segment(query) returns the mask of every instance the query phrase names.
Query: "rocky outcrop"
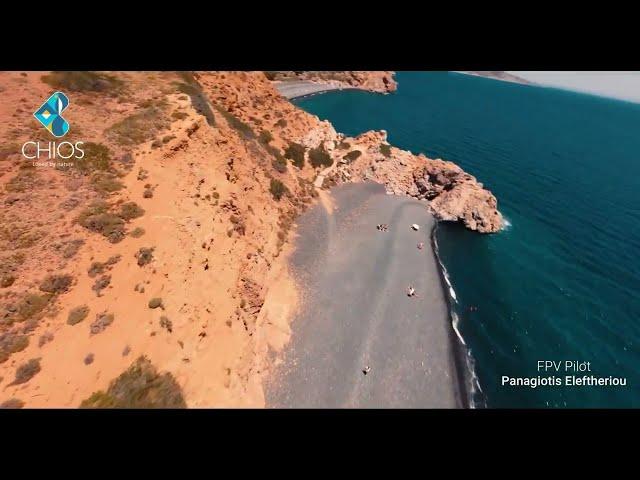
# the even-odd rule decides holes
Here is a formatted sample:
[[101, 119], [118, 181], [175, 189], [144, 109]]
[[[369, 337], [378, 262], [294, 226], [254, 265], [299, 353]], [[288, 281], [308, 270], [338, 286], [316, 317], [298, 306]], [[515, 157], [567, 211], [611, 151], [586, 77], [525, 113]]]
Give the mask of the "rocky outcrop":
[[317, 83], [321, 83], [339, 86], [346, 88], [354, 88], [381, 93], [389, 93], [397, 90], [397, 84], [393, 77], [394, 72], [390, 71], [272, 71], [265, 73], [270, 80], [304, 80]]
[[[388, 145], [385, 131], [370, 131], [353, 138], [345, 138], [341, 143], [347, 149], [337, 149], [333, 152], [337, 165], [325, 185], [329, 185], [347, 182], [374, 181], [384, 184], [389, 194], [406, 195], [425, 201], [435, 216], [442, 221], [459, 221], [469, 229], [483, 233], [491, 233], [500, 230], [502, 226], [502, 218], [497, 208], [497, 199], [477, 179], [452, 162], [428, 158], [421, 154], [417, 155]], [[351, 154], [355, 151], [361, 154]]]
[[308, 131], [302, 138], [300, 142], [302, 145], [308, 148], [314, 148], [321, 147], [329, 151], [333, 149], [338, 137], [333, 125], [327, 121], [320, 121], [318, 125], [308, 130]]
[[422, 167], [415, 169], [412, 174], [414, 182], [418, 191], [417, 198], [428, 200], [431, 208], [438, 219], [446, 221], [461, 221], [467, 228], [484, 233], [497, 232], [502, 226], [502, 218], [497, 208], [497, 201], [494, 195], [483, 187], [473, 176], [465, 172], [458, 166], [451, 162], [427, 159]]

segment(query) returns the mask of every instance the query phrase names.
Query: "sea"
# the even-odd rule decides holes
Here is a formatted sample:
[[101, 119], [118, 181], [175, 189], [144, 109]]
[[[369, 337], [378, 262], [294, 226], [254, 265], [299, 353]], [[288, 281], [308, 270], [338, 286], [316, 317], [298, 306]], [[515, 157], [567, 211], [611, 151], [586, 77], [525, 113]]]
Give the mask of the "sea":
[[541, 86], [511, 83], [450, 72], [397, 72], [398, 92], [384, 95], [355, 90], [335, 91], [294, 100], [302, 109], [332, 122], [336, 130], [352, 136], [371, 129], [388, 131], [388, 142], [405, 150], [455, 162], [480, 181], [497, 196], [499, 209], [505, 219], [505, 229], [489, 236], [472, 232], [455, 223], [439, 223], [435, 235], [439, 257], [451, 286], [451, 321], [461, 341], [469, 405], [476, 407], [503, 408], [640, 408], [640, 104]]

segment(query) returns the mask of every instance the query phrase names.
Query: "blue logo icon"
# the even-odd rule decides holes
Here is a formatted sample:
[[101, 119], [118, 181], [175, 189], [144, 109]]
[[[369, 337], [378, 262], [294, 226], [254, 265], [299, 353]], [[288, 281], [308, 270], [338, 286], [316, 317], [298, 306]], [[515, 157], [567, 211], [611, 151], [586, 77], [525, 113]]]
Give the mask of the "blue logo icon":
[[54, 92], [39, 109], [34, 112], [34, 117], [48, 130], [56, 137], [63, 137], [69, 130], [69, 123], [61, 116], [63, 111], [69, 106], [69, 98], [63, 92]]

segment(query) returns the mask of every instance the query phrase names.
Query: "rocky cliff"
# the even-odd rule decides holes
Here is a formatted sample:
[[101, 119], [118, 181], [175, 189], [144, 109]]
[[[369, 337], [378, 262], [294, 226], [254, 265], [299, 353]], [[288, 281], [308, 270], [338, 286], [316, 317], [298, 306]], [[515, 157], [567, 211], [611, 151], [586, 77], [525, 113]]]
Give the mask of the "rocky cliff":
[[383, 183], [390, 194], [407, 195], [424, 201], [438, 219], [445, 221], [459, 221], [469, 229], [483, 233], [497, 232], [502, 226], [502, 218], [497, 208], [497, 201], [494, 195], [472, 176], [453, 163], [439, 159], [430, 159], [421, 154], [417, 155], [392, 147], [387, 143], [386, 132], [367, 132], [357, 137], [342, 139], [334, 153], [337, 165], [327, 177], [326, 184], [330, 185], [339, 183], [370, 180]]

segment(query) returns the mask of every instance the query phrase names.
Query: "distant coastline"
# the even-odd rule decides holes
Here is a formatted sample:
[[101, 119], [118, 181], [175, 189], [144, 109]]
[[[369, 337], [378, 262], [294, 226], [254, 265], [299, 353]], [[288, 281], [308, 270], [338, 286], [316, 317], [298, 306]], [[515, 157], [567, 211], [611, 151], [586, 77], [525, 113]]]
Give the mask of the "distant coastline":
[[326, 83], [321, 83], [305, 80], [287, 80], [285, 81], [274, 81], [273, 84], [280, 94], [289, 100], [334, 90], [343, 90], [350, 88], [343, 85], [337, 85]]
[[515, 75], [502, 71], [458, 71], [454, 72], [468, 75], [478, 76], [498, 80], [514, 83], [529, 85], [535, 85], [535, 83], [529, 81]]
[[[343, 83], [319, 82], [311, 80], [276, 80], [271, 82], [281, 95], [290, 100], [335, 90], [342, 90], [359, 87], [352, 87]], [[454, 71], [457, 73], [494, 79], [514, 83], [529, 85], [536, 85], [534, 83], [512, 74], [502, 71]], [[361, 88], [359, 89], [370, 90], [367, 88]]]

